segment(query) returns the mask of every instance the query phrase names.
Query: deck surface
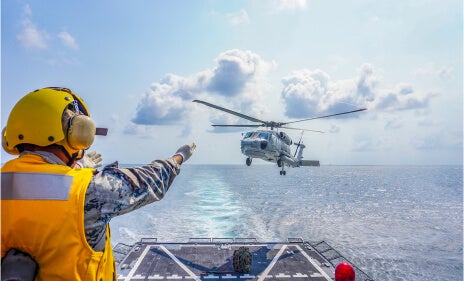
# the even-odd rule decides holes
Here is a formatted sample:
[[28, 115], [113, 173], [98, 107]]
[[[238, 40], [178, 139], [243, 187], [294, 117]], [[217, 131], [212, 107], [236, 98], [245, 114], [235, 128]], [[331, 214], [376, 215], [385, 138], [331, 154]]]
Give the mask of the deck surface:
[[[140, 242], [134, 245], [120, 261], [117, 266], [118, 281], [143, 280], [264, 280], [268, 281], [275, 280], [333, 280], [334, 267], [309, 244], [303, 241], [287, 242], [269, 242], [261, 243], [256, 241], [243, 243], [235, 241], [229, 242], [216, 242], [212, 241], [207, 241], [179, 243]], [[247, 274], [233, 272], [233, 252], [242, 246], [248, 247], [252, 255], [251, 272]]]

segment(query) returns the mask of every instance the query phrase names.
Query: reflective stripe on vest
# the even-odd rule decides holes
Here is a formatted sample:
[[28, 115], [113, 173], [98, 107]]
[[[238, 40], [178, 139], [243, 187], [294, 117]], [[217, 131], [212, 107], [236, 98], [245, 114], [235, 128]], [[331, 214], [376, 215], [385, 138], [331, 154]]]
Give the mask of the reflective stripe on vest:
[[20, 172], [3, 172], [1, 175], [1, 200], [68, 200], [70, 190], [72, 185], [73, 177], [68, 175], [56, 174], [28, 173]]

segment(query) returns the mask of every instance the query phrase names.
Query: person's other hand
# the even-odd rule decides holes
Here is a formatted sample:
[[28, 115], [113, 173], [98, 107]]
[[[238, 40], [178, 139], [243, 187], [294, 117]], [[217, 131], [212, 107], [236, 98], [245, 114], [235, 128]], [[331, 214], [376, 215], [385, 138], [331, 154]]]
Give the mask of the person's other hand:
[[95, 169], [102, 166], [102, 158], [101, 154], [96, 152], [97, 151], [91, 151], [93, 152], [85, 153], [83, 158], [78, 161], [77, 164], [83, 168], [93, 168]]
[[178, 155], [182, 157], [182, 163], [188, 160], [191, 156], [196, 147], [195, 143], [191, 143], [191, 144], [181, 146], [176, 152], [175, 155]]

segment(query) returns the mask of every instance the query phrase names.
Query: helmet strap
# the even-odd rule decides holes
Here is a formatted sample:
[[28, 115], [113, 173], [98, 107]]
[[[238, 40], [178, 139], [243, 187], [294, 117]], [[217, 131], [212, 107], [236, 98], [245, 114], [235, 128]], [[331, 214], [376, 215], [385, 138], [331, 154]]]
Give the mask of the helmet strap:
[[85, 151], [83, 150], [79, 150], [78, 152], [74, 153], [71, 155], [69, 155], [68, 151], [62, 146], [60, 146], [61, 149], [67, 157], [68, 160], [69, 158], [68, 162], [65, 162], [67, 166], [72, 167], [76, 164], [77, 161], [83, 158]]

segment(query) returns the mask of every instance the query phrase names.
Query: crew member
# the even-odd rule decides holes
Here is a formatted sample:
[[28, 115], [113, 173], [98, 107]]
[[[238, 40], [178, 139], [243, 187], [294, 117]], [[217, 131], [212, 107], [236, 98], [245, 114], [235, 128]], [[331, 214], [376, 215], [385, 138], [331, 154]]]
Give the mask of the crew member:
[[[13, 107], [2, 135], [2, 146], [8, 153], [19, 156], [7, 162], [1, 169], [1, 240], [2, 274], [10, 273], [17, 261], [32, 259], [35, 263], [35, 280], [117, 280], [111, 243], [109, 222], [112, 218], [135, 210], [148, 204], [162, 199], [180, 171], [180, 165], [192, 155], [195, 144], [181, 146], [172, 157], [162, 160], [156, 160], [143, 166], [128, 168], [119, 168], [117, 162], [107, 166], [101, 171], [85, 166], [97, 166], [101, 161], [100, 155], [92, 154], [87, 159], [83, 159], [84, 153], [92, 144], [96, 134], [106, 134], [105, 130], [96, 127], [83, 100], [67, 88], [50, 87], [37, 90], [26, 95]], [[75, 164], [81, 159], [80, 165]]]

